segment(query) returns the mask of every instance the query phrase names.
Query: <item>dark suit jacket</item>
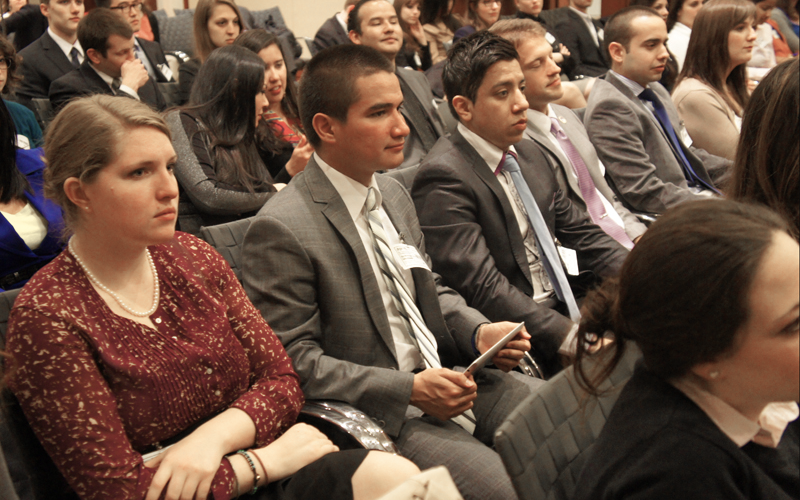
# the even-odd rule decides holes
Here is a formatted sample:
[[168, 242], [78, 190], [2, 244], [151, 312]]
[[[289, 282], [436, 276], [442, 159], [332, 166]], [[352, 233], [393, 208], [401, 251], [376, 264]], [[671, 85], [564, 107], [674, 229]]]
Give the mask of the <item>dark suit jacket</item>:
[[[603, 38], [599, 36], [600, 46], [596, 45], [582, 18], [568, 7], [563, 7], [564, 13], [559, 18], [559, 22], [553, 25], [553, 29], [557, 36], [568, 48], [575, 62], [575, 66], [569, 74], [570, 79], [575, 79], [578, 75], [591, 76], [598, 76], [603, 74], [610, 68], [602, 52]], [[602, 34], [602, 24], [594, 19], [594, 25], [598, 31], [598, 35]]]
[[[500, 183], [487, 166], [485, 161], [459, 132], [455, 131], [448, 137], [441, 138], [422, 163], [415, 178], [412, 192], [420, 222], [435, 270], [443, 277], [444, 283], [459, 292], [471, 306], [479, 310], [491, 320], [525, 321], [537, 354], [551, 366], [557, 356], [557, 350], [572, 326], [571, 320], [555, 311], [532, 300], [533, 287], [523, 239], [511, 205]], [[564, 246], [578, 251], [580, 270], [590, 270], [603, 277], [617, 273], [629, 252], [590, 221], [587, 214], [577, 209], [558, 187], [552, 165], [533, 142], [524, 140], [515, 145], [523, 174], [551, 232]]]
[[[608, 181], [626, 207], [637, 211], [658, 214], [681, 202], [694, 199], [700, 196], [689, 189], [675, 149], [654, 114], [641, 101], [628, 86], [612, 73], [608, 73], [603, 79], [598, 79], [589, 97], [584, 120], [588, 134], [596, 148], [597, 153], [607, 170], [606, 175]], [[685, 155], [696, 173], [707, 181], [718, 186], [723, 181], [732, 162], [697, 148], [682, 145]], [[680, 140], [680, 131], [684, 129], [668, 92], [658, 82], [649, 84], [663, 104]]]
[[[96, 94], [114, 95], [111, 88], [97, 73], [91, 66], [87, 57], [79, 69], [75, 69], [52, 83], [50, 90], [50, 99], [53, 109], [57, 111], [69, 101], [77, 97]], [[166, 102], [163, 96], [152, 80], [148, 80], [137, 92], [141, 101], [160, 111], [166, 109]]]
[[42, 14], [38, 4], [32, 4], [24, 6], [17, 12], [2, 20], [2, 29], [4, 35], [14, 34], [14, 46], [18, 52], [25, 48], [39, 38], [48, 29], [48, 19]]
[[71, 62], [46, 31], [40, 38], [20, 52], [23, 61], [20, 67], [20, 73], [23, 78], [16, 92], [20, 102], [30, 107], [30, 98], [48, 98], [51, 85], [53, 81], [76, 69]]
[[313, 45], [317, 52], [329, 47], [342, 44], [347, 44], [352, 43], [349, 38], [347, 33], [342, 27], [335, 15], [334, 16], [325, 21], [325, 23], [320, 27], [315, 36], [313, 43]]
[[749, 442], [740, 448], [691, 400], [679, 390], [640, 365], [621, 393], [597, 441], [587, 455], [573, 498], [577, 500], [672, 500], [787, 500], [800, 498], [799, 449], [800, 423], [797, 419], [788, 425], [776, 449]]
[[[249, 297], [282, 341], [301, 380], [303, 392], [308, 399], [330, 399], [348, 402], [374, 418], [385, 422], [385, 431], [396, 437], [404, 420], [413, 384], [413, 373], [399, 371], [393, 339], [377, 280], [355, 225], [341, 197], [312, 157], [303, 172], [265, 204], [248, 228], [242, 251], [244, 287]], [[439, 356], [445, 368], [462, 364], [474, 358], [471, 343], [472, 334], [481, 323], [489, 322], [484, 316], [469, 307], [457, 293], [441, 285], [439, 276], [424, 269], [413, 269], [418, 305], [426, 323], [437, 339]], [[377, 182], [383, 196], [383, 207], [406, 244], [414, 245], [428, 262], [423, 238], [410, 196], [398, 182], [378, 175]]]
[[167, 82], [169, 81], [159, 69], [159, 65], [168, 65], [162, 49], [159, 43], [143, 39], [137, 37], [137, 40], [149, 61], [153, 67], [157, 77], [156, 82]]
[[[414, 99], [420, 103], [425, 112], [426, 118], [438, 137], [445, 135], [446, 127], [434, 104], [434, 97], [428, 80], [423, 73], [404, 68], [397, 68], [395, 73], [411, 90], [411, 95], [403, 95], [405, 102]], [[407, 107], [402, 107], [401, 111], [410, 128], [410, 132], [405, 141], [403, 163], [397, 168], [403, 168], [419, 164], [428, 152], [416, 130]]]

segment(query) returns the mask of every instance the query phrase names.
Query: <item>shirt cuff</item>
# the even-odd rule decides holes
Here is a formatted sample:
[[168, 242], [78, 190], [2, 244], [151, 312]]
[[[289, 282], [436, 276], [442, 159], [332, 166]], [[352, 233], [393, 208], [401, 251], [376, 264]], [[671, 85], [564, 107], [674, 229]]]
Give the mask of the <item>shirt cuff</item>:
[[131, 88], [126, 85], [120, 85], [119, 90], [132, 97], [139, 101], [141, 100], [137, 92], [135, 91]]
[[572, 357], [576, 354], [577, 348], [577, 333], [580, 326], [575, 322], [569, 332], [559, 348], [558, 352], [563, 355]]

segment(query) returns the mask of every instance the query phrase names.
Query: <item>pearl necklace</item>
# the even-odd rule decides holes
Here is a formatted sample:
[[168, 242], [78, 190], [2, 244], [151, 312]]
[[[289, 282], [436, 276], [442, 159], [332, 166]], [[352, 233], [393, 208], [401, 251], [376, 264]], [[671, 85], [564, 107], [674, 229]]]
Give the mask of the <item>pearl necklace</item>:
[[148, 248], [146, 250], [147, 258], [153, 275], [154, 283], [153, 303], [151, 308], [144, 312], [137, 311], [131, 308], [113, 291], [99, 281], [88, 268], [75, 251], [71, 237], [67, 245], [70, 251], [90, 281], [92, 283], [113, 297], [122, 309], [131, 314], [138, 317], [147, 317], [153, 314], [158, 306], [160, 298], [160, 291], [158, 275], [153, 259]]

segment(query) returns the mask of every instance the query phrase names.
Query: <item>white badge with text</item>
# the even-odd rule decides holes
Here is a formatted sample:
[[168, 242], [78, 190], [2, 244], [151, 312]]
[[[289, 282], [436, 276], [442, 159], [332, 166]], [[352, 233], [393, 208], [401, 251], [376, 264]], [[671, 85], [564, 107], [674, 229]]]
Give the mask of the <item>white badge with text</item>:
[[577, 256], [577, 252], [575, 250], [558, 245], [557, 248], [566, 268], [567, 273], [572, 276], [579, 276], [579, 268]]
[[393, 251], [398, 262], [404, 270], [409, 270], [413, 268], [421, 268], [430, 271], [430, 269], [426, 262], [421, 256], [417, 249], [413, 246], [400, 243], [393, 246]]

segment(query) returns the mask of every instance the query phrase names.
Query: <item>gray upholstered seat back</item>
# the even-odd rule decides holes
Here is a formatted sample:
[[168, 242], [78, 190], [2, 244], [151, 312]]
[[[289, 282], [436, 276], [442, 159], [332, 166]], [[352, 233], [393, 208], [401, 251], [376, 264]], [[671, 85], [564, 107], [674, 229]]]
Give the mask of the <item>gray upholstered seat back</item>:
[[253, 217], [248, 218], [213, 226], [205, 226], [200, 229], [200, 237], [216, 249], [225, 259], [231, 267], [239, 281], [242, 281], [241, 258], [241, 250], [243, 239]]
[[495, 436], [495, 445], [511, 478], [520, 500], [570, 500], [573, 496], [577, 480], [585, 462], [588, 452], [599, 435], [622, 389], [632, 375], [634, 367], [641, 355], [639, 349], [629, 343], [629, 348], [614, 372], [601, 386], [603, 392], [599, 398], [590, 396], [576, 383], [573, 367], [568, 368], [551, 379], [535, 394], [525, 399], [501, 426]]

